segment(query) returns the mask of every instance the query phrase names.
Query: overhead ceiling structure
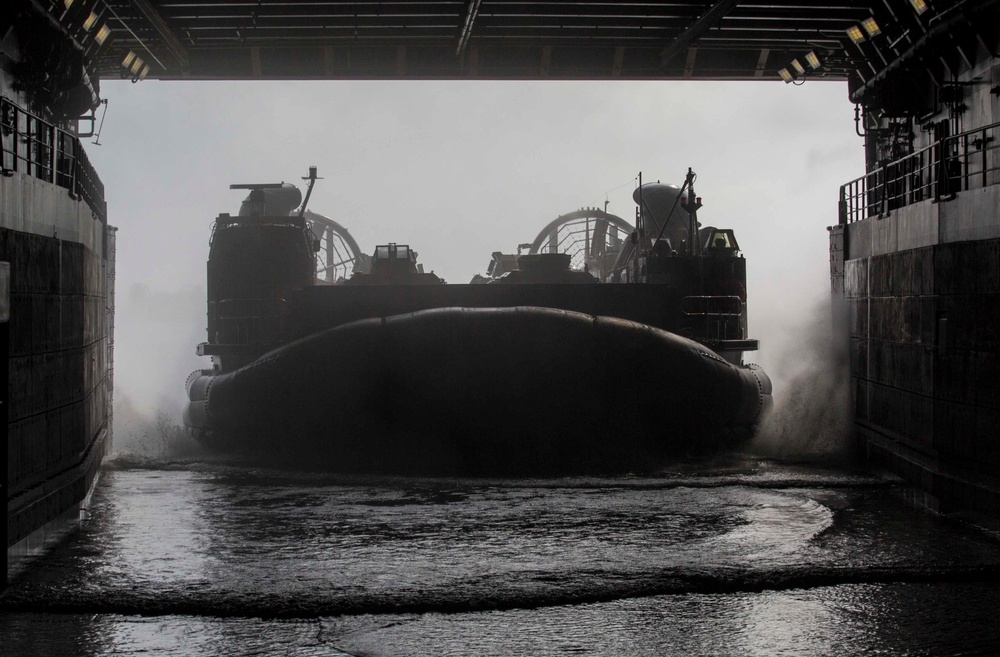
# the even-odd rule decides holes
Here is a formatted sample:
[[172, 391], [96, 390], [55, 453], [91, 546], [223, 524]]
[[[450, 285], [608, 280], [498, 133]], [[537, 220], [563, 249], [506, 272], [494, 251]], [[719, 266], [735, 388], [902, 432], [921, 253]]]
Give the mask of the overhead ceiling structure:
[[108, 23], [118, 37], [118, 46], [99, 61], [103, 73], [116, 73], [127, 48], [152, 63], [149, 75], [161, 78], [301, 78], [650, 79], [711, 78], [726, 79], [776, 78], [778, 70], [814, 51], [821, 63], [815, 75], [844, 79], [851, 67], [844, 52], [845, 30], [871, 16], [870, 2], [847, 0], [825, 5], [791, 0], [751, 3], [732, 0], [668, 2], [538, 2], [475, 0], [388, 2], [340, 2], [325, 0], [104, 0], [117, 17]]
[[113, 39], [93, 57], [101, 77], [130, 76], [136, 60], [143, 61], [137, 72], [159, 79], [365, 79], [369, 78], [422, 79], [777, 79], [782, 68], [792, 75], [844, 79], [854, 71], [861, 53], [853, 48], [846, 31], [874, 16], [885, 26], [905, 20], [906, 44], [922, 34], [921, 20], [907, 0], [843, 0], [821, 3], [804, 0], [739, 1], [601, 2], [474, 0], [382, 2], [345, 2], [333, 0], [29, 0], [64, 22], [74, 12], [79, 21], [94, 13], [100, 26], [107, 26]]
[[[661, 2], [592, 2], [500, 0], [415, 0], [400, 2], [316, 0], [4, 0], [8, 4], [28, 6], [61, 28], [86, 55], [91, 74], [100, 78], [159, 79], [503, 79], [780, 80], [792, 82], [813, 78], [851, 81], [852, 93], [864, 96], [866, 86], [890, 75], [910, 59], [940, 78], [970, 57], [968, 33], [996, 23], [999, 0], [748, 0], [681, 0]], [[917, 57], [917, 50], [933, 41], [938, 53], [932, 57]]]

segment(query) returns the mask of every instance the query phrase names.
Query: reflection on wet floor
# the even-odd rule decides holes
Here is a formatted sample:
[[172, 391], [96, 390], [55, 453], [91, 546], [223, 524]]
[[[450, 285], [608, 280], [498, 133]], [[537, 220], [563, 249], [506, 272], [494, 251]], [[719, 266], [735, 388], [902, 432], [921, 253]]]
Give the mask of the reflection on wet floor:
[[896, 482], [873, 476], [752, 460], [637, 477], [542, 480], [438, 480], [297, 475], [228, 465], [188, 463], [106, 470], [88, 519], [75, 537], [39, 563], [0, 599], [0, 654], [299, 654], [406, 655], [419, 654], [520, 655], [576, 653], [608, 655], [699, 654], [988, 654], [999, 638], [1000, 547], [990, 536], [907, 505]]

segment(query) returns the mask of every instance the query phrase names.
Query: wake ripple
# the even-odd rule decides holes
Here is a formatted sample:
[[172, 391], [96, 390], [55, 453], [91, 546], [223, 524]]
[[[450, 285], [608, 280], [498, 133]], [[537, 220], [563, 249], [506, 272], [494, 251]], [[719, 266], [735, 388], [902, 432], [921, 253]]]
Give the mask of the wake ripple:
[[285, 596], [266, 591], [202, 595], [196, 590], [165, 592], [154, 594], [108, 591], [95, 596], [68, 591], [31, 588], [9, 591], [0, 598], [0, 611], [5, 613], [114, 614], [129, 616], [153, 616], [182, 615], [227, 618], [301, 619], [369, 614], [459, 613], [541, 608], [667, 595], [752, 593], [771, 591], [804, 590], [853, 584], [942, 583], [1000, 583], [1000, 564], [964, 567], [852, 567], [818, 568], [814, 566], [776, 570], [728, 568], [721, 572], [686, 572], [670, 569], [640, 577], [616, 580], [601, 573], [592, 573], [593, 579], [580, 576], [576, 582], [545, 583], [536, 590], [511, 590], [495, 589], [489, 594], [465, 592], [460, 588], [452, 592], [400, 591], [375, 594], [355, 593], [331, 595], [315, 592]]

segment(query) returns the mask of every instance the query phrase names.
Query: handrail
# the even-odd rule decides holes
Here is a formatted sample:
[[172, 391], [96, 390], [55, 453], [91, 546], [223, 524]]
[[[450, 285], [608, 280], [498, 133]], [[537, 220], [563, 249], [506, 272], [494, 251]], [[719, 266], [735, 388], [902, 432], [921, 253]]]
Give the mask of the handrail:
[[953, 199], [957, 193], [1000, 183], [1000, 143], [992, 133], [1000, 129], [1000, 122], [945, 138], [900, 159], [887, 163], [863, 176], [840, 186], [839, 222], [843, 225], [871, 217], [883, 217], [893, 210], [926, 200], [945, 201]]
[[107, 215], [104, 186], [86, 154], [77, 136], [50, 123], [16, 105], [5, 97], [0, 97], [0, 169], [3, 175], [21, 173], [68, 189], [72, 197], [82, 199], [101, 222], [107, 225]]
[[263, 346], [282, 342], [286, 335], [286, 318], [288, 314], [288, 304], [284, 298], [271, 298], [237, 299], [223, 299], [216, 303], [215, 339], [210, 342], [229, 344], [252, 345]]
[[683, 315], [696, 323], [699, 319], [704, 319], [704, 325], [701, 336], [694, 339], [702, 339], [725, 340], [732, 339], [731, 334], [737, 339], [745, 339], [745, 305], [740, 297], [728, 295], [724, 296], [695, 295], [683, 297], [681, 301], [681, 310]]
[[681, 309], [684, 316], [699, 317], [740, 317], [743, 313], [743, 302], [739, 296], [727, 295], [722, 296], [700, 295], [684, 296], [681, 301]]

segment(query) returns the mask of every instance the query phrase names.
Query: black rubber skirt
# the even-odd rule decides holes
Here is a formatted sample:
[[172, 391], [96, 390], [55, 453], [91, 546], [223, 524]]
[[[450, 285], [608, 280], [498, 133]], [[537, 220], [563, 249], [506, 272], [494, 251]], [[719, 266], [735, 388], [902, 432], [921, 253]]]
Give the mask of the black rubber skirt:
[[749, 436], [770, 405], [771, 382], [759, 368], [735, 366], [698, 343], [644, 324], [547, 308], [446, 308], [358, 321], [320, 332], [281, 347], [228, 374], [195, 373], [189, 380], [185, 423], [206, 445], [256, 456], [278, 465], [338, 471], [467, 476], [572, 474], [649, 471], [670, 460], [730, 447]]

